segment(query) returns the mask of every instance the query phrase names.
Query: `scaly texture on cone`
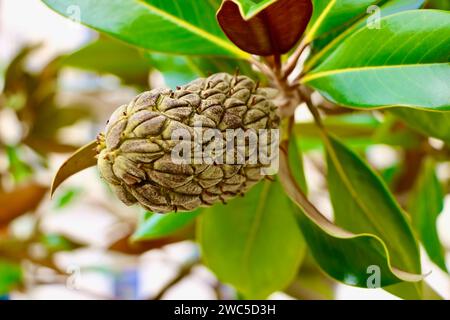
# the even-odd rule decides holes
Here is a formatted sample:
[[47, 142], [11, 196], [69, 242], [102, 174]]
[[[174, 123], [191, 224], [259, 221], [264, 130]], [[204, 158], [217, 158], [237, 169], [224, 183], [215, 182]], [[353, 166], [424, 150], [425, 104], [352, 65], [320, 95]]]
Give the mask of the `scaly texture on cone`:
[[[155, 212], [190, 211], [200, 206], [209, 206], [244, 193], [264, 177], [260, 170], [265, 166], [259, 162], [250, 164], [246, 162], [239, 164], [199, 163], [195, 162], [175, 164], [172, 157], [172, 150], [179, 141], [172, 140], [172, 133], [178, 129], [185, 129], [191, 133], [200, 124], [203, 130], [210, 128], [224, 132], [228, 129], [256, 130], [263, 129], [276, 129], [279, 125], [280, 119], [273, 101], [273, 89], [261, 88], [249, 77], [219, 73], [204, 79], [198, 79], [173, 91], [168, 89], [155, 89], [141, 94], [128, 104], [120, 107], [112, 114], [104, 133], [99, 136], [98, 154], [98, 165], [101, 175], [125, 204], [131, 205], [137, 202], [146, 209]], [[202, 142], [200, 148], [204, 151], [208, 143]]]

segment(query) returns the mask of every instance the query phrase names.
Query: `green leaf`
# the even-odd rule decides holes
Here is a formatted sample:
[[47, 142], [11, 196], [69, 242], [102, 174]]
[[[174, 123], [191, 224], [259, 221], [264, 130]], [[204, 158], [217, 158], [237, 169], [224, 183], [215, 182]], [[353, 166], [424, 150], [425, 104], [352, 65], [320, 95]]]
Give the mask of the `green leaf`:
[[250, 65], [247, 61], [243, 60], [229, 58], [209, 57], [176, 56], [172, 55], [153, 53], [148, 52], [146, 55], [153, 67], [157, 69], [163, 74], [166, 85], [172, 88], [185, 84], [199, 77], [207, 77], [208, 75], [220, 72], [226, 72], [232, 74], [238, 70], [240, 74], [246, 75], [256, 80], [259, 76], [252, 70]]
[[22, 282], [22, 271], [20, 265], [6, 261], [7, 260], [0, 259], [0, 295], [4, 295], [7, 294]]
[[248, 20], [269, 6], [277, 1], [278, 0], [232, 0], [239, 6], [240, 12], [242, 16], [245, 20]]
[[289, 156], [290, 162], [295, 164], [292, 171], [292, 175], [302, 190], [306, 193], [308, 193], [308, 187], [306, 178], [304, 170], [304, 166], [303, 155], [300, 148], [298, 146], [297, 137], [291, 137], [289, 143]]
[[297, 215], [297, 220], [311, 253], [318, 264], [329, 276], [346, 284], [367, 288], [371, 281], [371, 266], [378, 266], [380, 271], [380, 286], [386, 286], [404, 281], [421, 281], [423, 276], [402, 271], [391, 266], [391, 259], [385, 243], [378, 236], [366, 233], [355, 234], [345, 230], [331, 223], [308, 201], [293, 175], [290, 168], [297, 168], [297, 163], [288, 160], [287, 150], [283, 145], [280, 155], [280, 177], [286, 193], [297, 206], [301, 209], [301, 213]]
[[[377, 129], [381, 125], [379, 121], [370, 114], [363, 113], [355, 114], [331, 116], [326, 117], [323, 122], [329, 132], [340, 137], [369, 137], [373, 135]], [[320, 130], [314, 122], [300, 122], [295, 124], [294, 131], [299, 137], [320, 137]]]
[[217, 205], [206, 210], [199, 220], [198, 230], [198, 240], [200, 244], [205, 264], [214, 272], [221, 281], [232, 284], [241, 293], [247, 298], [259, 299], [265, 298], [274, 291], [284, 289], [296, 275], [299, 265], [304, 254], [305, 246], [291, 210], [289, 200], [284, 194], [280, 184], [276, 182], [265, 181], [260, 183], [251, 190], [242, 198], [233, 199], [226, 205]]
[[304, 70], [307, 71], [318, 65], [320, 63], [324, 61], [344, 40], [357, 31], [367, 25], [369, 18], [378, 18], [372, 14], [379, 14], [379, 18], [384, 17], [400, 12], [421, 8], [425, 1], [426, 0], [390, 0], [379, 7], [379, 12], [373, 13], [360, 18], [358, 21], [338, 35], [333, 35], [334, 37], [318, 52], [309, 58], [305, 65]]
[[119, 39], [142, 48], [154, 51], [176, 54], [197, 55], [212, 55], [235, 56], [244, 58], [248, 56], [225, 38], [215, 19], [215, 13], [220, 3], [219, 0], [202, 1], [194, 0], [114, 0], [106, 1], [84, 0], [42, 0], [48, 6], [62, 15], [69, 16], [72, 11], [68, 9], [77, 5], [80, 12], [81, 23]]
[[334, 299], [336, 282], [325, 274], [318, 266], [311, 254], [307, 252], [307, 253], [302, 264], [297, 277], [285, 291], [289, 295], [300, 300], [330, 300]]
[[381, 170], [380, 173], [380, 175], [388, 186], [391, 188], [392, 188], [392, 184], [394, 183], [397, 176], [401, 171], [401, 169], [402, 169], [400, 164], [397, 163], [393, 165]]
[[367, 8], [372, 4], [376, 4], [380, 0], [332, 0], [328, 1], [318, 0], [313, 0], [313, 15], [306, 34], [306, 40], [309, 42], [318, 37], [332, 30], [337, 27], [344, 25], [359, 15], [364, 14]]
[[193, 223], [202, 210], [198, 210], [191, 212], [185, 212], [165, 214], [151, 214], [142, 221], [135, 232], [132, 237], [133, 241], [149, 240], [163, 237], [168, 236], [177, 231]]
[[195, 65], [189, 57], [185, 56], [180, 56], [154, 53], [146, 52], [146, 57], [155, 69], [156, 68], [159, 72], [161, 72], [164, 78], [165, 84], [173, 89], [178, 86], [196, 79], [202, 71]]
[[389, 110], [389, 111], [399, 118], [409, 126], [412, 128], [425, 135], [440, 139], [446, 142], [446, 143], [450, 143], [450, 113], [446, 112], [428, 112], [426, 111], [408, 108], [393, 108]]
[[[406, 216], [382, 180], [361, 158], [335, 139], [331, 137], [325, 140], [327, 147], [328, 179], [329, 192], [334, 211], [335, 224], [355, 233], [368, 233], [379, 237], [384, 243], [390, 255], [392, 265], [399, 269], [417, 274], [421, 272], [420, 257], [417, 243]], [[410, 283], [410, 289], [418, 297], [422, 296], [422, 291], [418, 285]]]
[[[343, 140], [347, 144], [359, 150], [364, 150], [366, 147], [375, 143], [373, 137], [374, 135], [382, 124], [371, 113], [354, 113], [352, 114], [329, 116], [323, 119], [324, 124], [329, 132]], [[314, 122], [302, 122], [294, 124], [294, 134], [299, 137], [298, 142], [303, 152], [307, 152], [311, 150], [319, 150], [323, 149], [320, 130]]]
[[298, 217], [298, 222], [303, 234], [315, 260], [325, 272], [333, 278], [345, 284], [364, 288], [368, 288], [369, 279], [371, 275], [370, 267], [373, 266], [379, 267], [381, 277], [379, 286], [383, 287], [405, 281], [417, 281], [422, 278], [410, 275], [406, 276], [390, 265], [390, 257], [386, 248], [379, 238], [369, 234], [362, 234], [356, 235], [337, 232], [309, 219], [305, 214]]
[[328, 181], [330, 196], [334, 211], [334, 215], [336, 224], [354, 233], [368, 233], [376, 235], [384, 241], [391, 255], [393, 265], [400, 269], [414, 273], [420, 273], [420, 258], [416, 241], [404, 213], [381, 179], [369, 167], [361, 158], [334, 138], [330, 138], [327, 147]]
[[370, 29], [366, 27], [358, 31], [348, 38], [318, 67], [304, 77], [302, 82], [315, 88], [331, 101], [343, 105], [358, 108], [365, 108], [385, 106], [406, 106], [424, 109], [443, 110], [450, 109], [450, 66], [448, 53], [450, 49], [450, 12], [431, 10], [413, 10], [389, 16], [380, 20], [381, 29]]
[[61, 61], [64, 65], [90, 71], [94, 71], [100, 73], [107, 73], [115, 75], [122, 79], [125, 83], [144, 87], [148, 86], [148, 79], [150, 68], [150, 64], [137, 49], [120, 42], [107, 38], [100, 38], [66, 57]]
[[435, 172], [435, 165], [431, 159], [428, 159], [423, 166], [412, 193], [410, 194], [408, 207], [411, 215], [414, 228], [419, 236], [428, 255], [432, 261], [444, 271], [448, 272], [445, 261], [444, 250], [439, 239], [436, 225], [438, 216], [442, 212], [444, 205], [444, 197], [442, 188]]

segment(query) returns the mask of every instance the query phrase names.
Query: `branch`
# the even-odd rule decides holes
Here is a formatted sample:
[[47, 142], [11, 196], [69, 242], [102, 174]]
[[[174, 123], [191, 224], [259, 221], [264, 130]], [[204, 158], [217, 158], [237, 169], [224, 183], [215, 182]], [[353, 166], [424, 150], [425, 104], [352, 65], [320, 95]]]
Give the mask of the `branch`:
[[175, 277], [164, 286], [160, 290], [155, 296], [150, 299], [155, 300], [161, 300], [166, 293], [175, 285], [178, 283], [188, 275], [190, 274], [192, 270], [198, 263], [199, 262], [198, 258], [194, 259], [194, 260], [189, 262], [182, 266]]

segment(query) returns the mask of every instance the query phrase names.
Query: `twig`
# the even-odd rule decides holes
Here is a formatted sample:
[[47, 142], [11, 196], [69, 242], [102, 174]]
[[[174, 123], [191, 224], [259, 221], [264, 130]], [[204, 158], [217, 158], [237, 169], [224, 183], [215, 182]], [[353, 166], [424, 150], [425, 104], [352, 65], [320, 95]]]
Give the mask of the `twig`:
[[312, 102], [311, 97], [303, 92], [301, 87], [300, 86], [297, 90], [300, 96], [307, 106], [313, 117], [317, 125], [322, 132], [324, 129], [320, 114], [317, 109]]
[[265, 75], [270, 79], [272, 80], [272, 81], [276, 79], [276, 77], [272, 69], [266, 64], [258, 60], [255, 56], [251, 56], [250, 60], [249, 58], [250, 63], [254, 65], [259, 71]]
[[198, 259], [194, 259], [194, 260], [188, 263], [181, 267], [177, 275], [162, 288], [160, 290], [153, 298], [152, 296], [152, 300], [161, 300], [166, 293], [175, 285], [178, 283], [188, 275], [190, 274], [194, 266], [195, 266], [199, 263]]
[[212, 289], [213, 289], [217, 300], [224, 300], [223, 297], [223, 295], [221, 289], [222, 285], [220, 281], [217, 281], [213, 284]]
[[307, 43], [303, 41], [302, 41], [288, 60], [284, 68], [283, 69], [283, 74], [285, 79], [294, 71], [302, 54], [307, 47]]

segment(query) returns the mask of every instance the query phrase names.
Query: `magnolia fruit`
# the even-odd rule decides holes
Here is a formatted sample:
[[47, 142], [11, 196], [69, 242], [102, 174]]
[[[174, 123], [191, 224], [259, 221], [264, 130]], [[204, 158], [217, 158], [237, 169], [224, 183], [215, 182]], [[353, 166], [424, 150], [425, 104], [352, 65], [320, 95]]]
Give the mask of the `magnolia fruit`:
[[277, 141], [278, 137], [277, 130], [280, 121], [274, 101], [274, 90], [267, 88], [259, 88], [257, 83], [245, 76], [218, 73], [206, 78], [198, 79], [175, 90], [163, 89], [155, 89], [138, 95], [129, 104], [120, 106], [112, 115], [103, 133], [98, 136], [98, 166], [100, 173], [121, 200], [128, 205], [138, 203], [147, 210], [162, 213], [176, 211], [190, 211], [200, 206], [209, 206], [244, 193], [264, 177], [264, 169], [271, 167], [278, 151]]

